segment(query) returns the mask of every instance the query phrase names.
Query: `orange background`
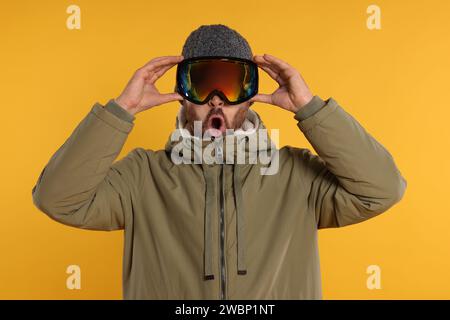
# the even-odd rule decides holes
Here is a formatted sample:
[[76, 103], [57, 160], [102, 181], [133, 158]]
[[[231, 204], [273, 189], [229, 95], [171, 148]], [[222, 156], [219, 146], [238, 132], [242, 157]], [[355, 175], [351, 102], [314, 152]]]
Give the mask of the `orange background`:
[[[0, 69], [2, 113], [4, 117], [0, 128], [3, 150], [1, 160], [2, 174], [0, 211], [2, 219], [0, 226], [0, 299], [122, 299], [121, 281], [123, 231], [105, 232], [81, 230], [58, 224], [32, 205], [31, 191], [39, 174], [50, 158], [96, 102], [105, 103], [111, 98], [118, 96], [135, 70], [157, 56], [181, 54], [182, 46], [189, 33], [201, 25], [221, 23], [235, 29], [248, 39], [254, 54], [270, 53], [284, 60], [298, 69], [314, 93], [325, 99], [333, 97], [391, 152], [408, 184], [403, 200], [381, 216], [358, 225], [319, 231], [324, 299], [450, 299], [450, 236], [449, 167], [446, 160], [450, 157], [450, 109], [447, 102], [450, 68], [449, 20], [450, 2], [445, 0], [411, 1], [401, 0], [372, 2], [381, 8], [381, 30], [369, 30], [366, 26], [368, 1], [319, 1], [259, 0], [215, 2], [207, 1], [20, 1], [2, 1], [0, 13], [1, 50]], [[173, 102], [137, 115], [134, 127], [119, 158], [135, 147], [162, 148], [175, 124], [178, 103]], [[256, 102], [253, 106], [268, 127], [280, 129], [280, 144], [311, 148], [293, 119], [293, 114], [271, 105]], [[72, 264], [81, 266], [81, 290], [66, 289], [66, 267]], [[77, 4], [81, 10], [81, 30], [69, 30], [66, 26], [67, 6]], [[366, 268], [373, 263], [381, 268], [381, 290], [368, 290]], [[176, 68], [171, 68], [156, 84], [162, 93], [172, 92]], [[260, 69], [260, 92], [271, 93], [278, 85]]]

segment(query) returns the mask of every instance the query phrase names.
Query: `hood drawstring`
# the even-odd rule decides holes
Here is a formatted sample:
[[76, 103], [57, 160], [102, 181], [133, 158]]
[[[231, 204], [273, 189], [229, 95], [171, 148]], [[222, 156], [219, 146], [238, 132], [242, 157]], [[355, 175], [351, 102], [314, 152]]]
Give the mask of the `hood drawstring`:
[[216, 199], [216, 195], [214, 193], [214, 187], [213, 189], [214, 182], [213, 177], [209, 171], [210, 170], [203, 170], [205, 181], [206, 186], [205, 203], [204, 231], [204, 280], [213, 280], [214, 278], [213, 272], [212, 249], [212, 224], [211, 219], [213, 212], [212, 208], [214, 199]]
[[236, 213], [237, 251], [237, 273], [240, 275], [244, 275], [247, 273], [245, 261], [245, 244], [244, 231], [245, 227], [244, 218], [243, 212], [242, 189], [241, 181], [239, 181], [240, 175], [240, 167], [239, 163], [234, 165], [233, 179]]

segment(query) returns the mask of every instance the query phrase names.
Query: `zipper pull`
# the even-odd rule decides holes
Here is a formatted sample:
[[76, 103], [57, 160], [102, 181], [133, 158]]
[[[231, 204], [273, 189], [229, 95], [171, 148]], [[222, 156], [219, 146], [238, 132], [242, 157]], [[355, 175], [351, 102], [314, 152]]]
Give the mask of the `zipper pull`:
[[222, 146], [217, 143], [215, 148], [216, 152], [216, 159], [217, 163], [218, 163], [222, 164], [223, 162], [223, 150]]

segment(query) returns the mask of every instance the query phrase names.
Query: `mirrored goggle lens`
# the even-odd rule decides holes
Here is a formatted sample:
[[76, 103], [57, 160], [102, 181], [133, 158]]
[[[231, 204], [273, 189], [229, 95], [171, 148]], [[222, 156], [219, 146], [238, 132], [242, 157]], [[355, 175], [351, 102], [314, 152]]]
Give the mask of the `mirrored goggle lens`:
[[199, 102], [203, 102], [213, 90], [218, 90], [222, 92], [231, 103], [244, 100], [252, 95], [256, 89], [255, 75], [256, 71], [250, 64], [235, 61], [223, 60], [201, 60], [186, 64], [182, 74], [182, 86], [190, 98]]

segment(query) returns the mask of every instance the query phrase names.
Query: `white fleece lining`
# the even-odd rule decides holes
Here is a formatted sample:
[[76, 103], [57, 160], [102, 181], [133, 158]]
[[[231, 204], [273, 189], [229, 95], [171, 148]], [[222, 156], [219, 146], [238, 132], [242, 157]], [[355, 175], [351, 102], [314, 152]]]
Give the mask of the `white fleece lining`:
[[[249, 135], [254, 134], [259, 127], [260, 127], [260, 123], [259, 118], [253, 110], [249, 108], [245, 119], [241, 127], [234, 131], [233, 135], [237, 136], [238, 135]], [[186, 122], [185, 113], [184, 111], [185, 107], [180, 102], [180, 107], [177, 115], [176, 122], [176, 129], [180, 130], [183, 137], [187, 137], [194, 138], [198, 139], [198, 137], [194, 136], [185, 128]], [[206, 138], [202, 140], [210, 140]]]

